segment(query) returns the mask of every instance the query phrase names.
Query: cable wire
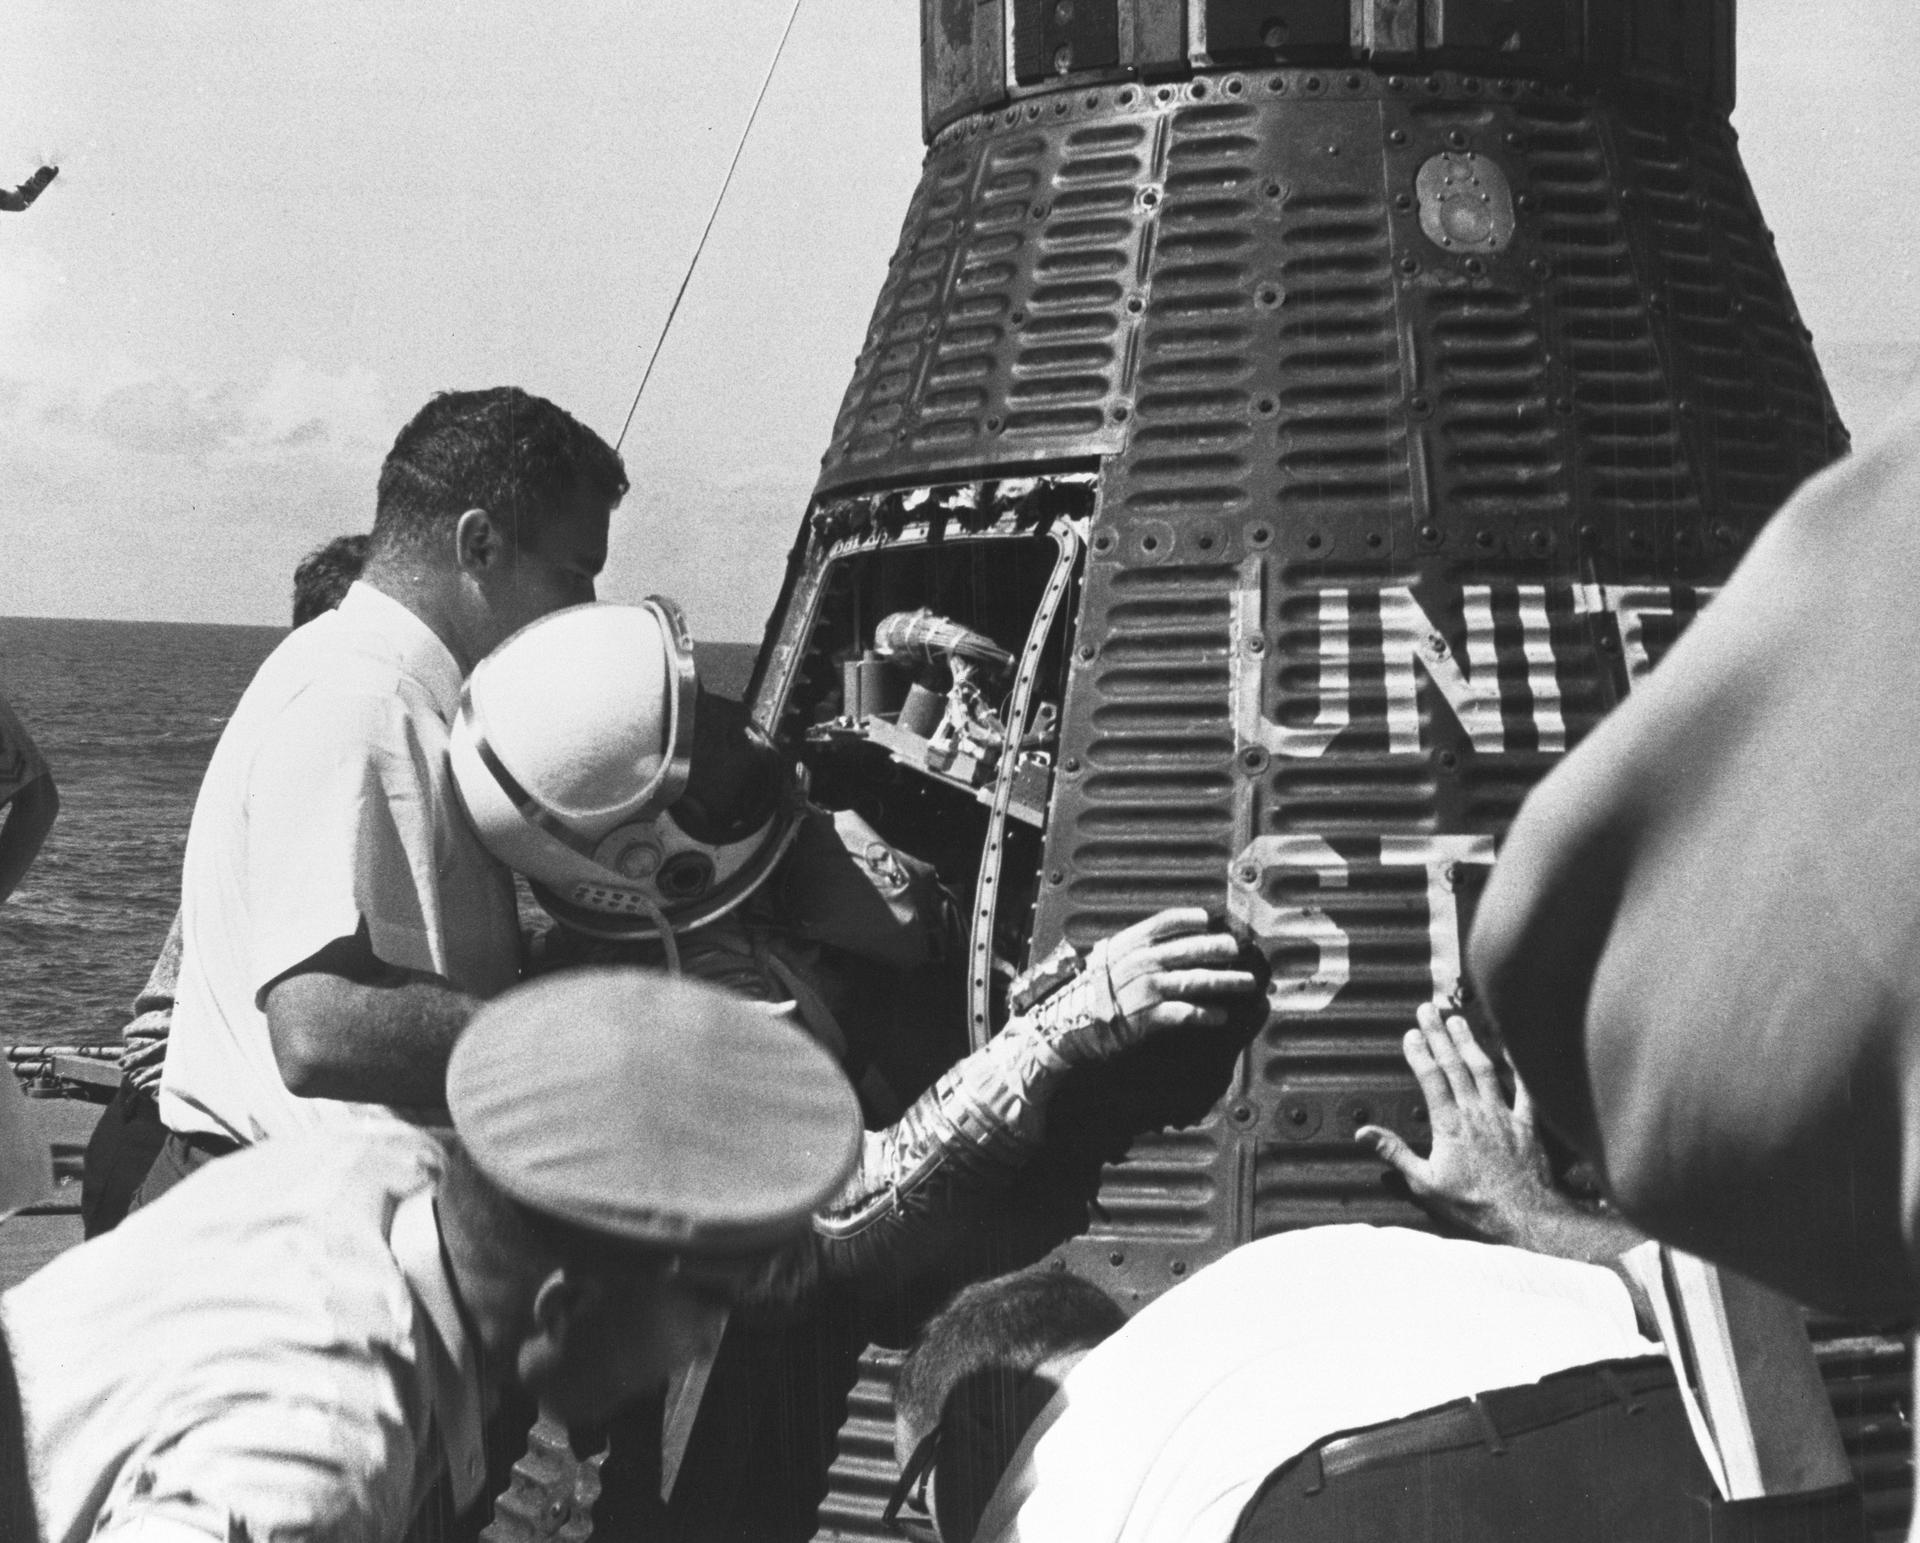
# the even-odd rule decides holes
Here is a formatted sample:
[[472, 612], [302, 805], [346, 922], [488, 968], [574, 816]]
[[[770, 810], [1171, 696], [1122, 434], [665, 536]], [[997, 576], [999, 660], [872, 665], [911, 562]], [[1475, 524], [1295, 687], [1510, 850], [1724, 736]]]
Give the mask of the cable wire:
[[803, 0], [794, 0], [788, 19], [700, 237], [671, 304], [616, 442], [615, 451], [620, 449], [705, 247], [743, 154], [744, 149], [796, 21]]

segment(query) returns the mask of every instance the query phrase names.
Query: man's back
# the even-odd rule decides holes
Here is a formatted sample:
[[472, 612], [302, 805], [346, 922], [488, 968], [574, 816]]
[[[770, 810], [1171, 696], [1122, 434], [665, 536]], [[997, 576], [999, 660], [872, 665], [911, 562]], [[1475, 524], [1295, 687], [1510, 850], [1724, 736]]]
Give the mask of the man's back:
[[220, 740], [196, 803], [183, 872], [184, 958], [160, 1110], [170, 1129], [240, 1141], [382, 1112], [383, 1106], [294, 1097], [282, 1078], [258, 999], [271, 982], [364, 926], [375, 957], [390, 965], [437, 975], [476, 996], [489, 996], [513, 981], [518, 943], [510, 879], [468, 832], [445, 767], [446, 728], [459, 700], [459, 667], [429, 629], [396, 601], [357, 583], [339, 609], [291, 633], [261, 667]]
[[1225, 1540], [1253, 1490], [1279, 1463], [1329, 1434], [1394, 1419], [1480, 1391], [1525, 1383], [1579, 1365], [1661, 1353], [1637, 1331], [1632, 1302], [1618, 1276], [1592, 1265], [1393, 1228], [1330, 1225], [1246, 1244], [1146, 1308], [1077, 1366], [1038, 1423], [979, 1526], [980, 1543], [1013, 1537], [1040, 1542], [1098, 1543], [1167, 1537]]
[[[397, 1536], [424, 1480], [440, 1468], [440, 1425], [477, 1429], [477, 1386], [458, 1396], [460, 1346], [449, 1352], [417, 1303], [402, 1263], [402, 1216], [415, 1226], [440, 1169], [441, 1148], [431, 1136], [397, 1129], [342, 1141], [337, 1134], [282, 1139], [218, 1164], [105, 1235], [58, 1259], [0, 1299], [0, 1313], [18, 1377], [45, 1543], [79, 1543], [100, 1523], [149, 1513], [227, 1528], [206, 1506], [225, 1507], [260, 1540], [285, 1527], [314, 1538]], [[421, 1263], [429, 1283], [439, 1262], [429, 1211]]]

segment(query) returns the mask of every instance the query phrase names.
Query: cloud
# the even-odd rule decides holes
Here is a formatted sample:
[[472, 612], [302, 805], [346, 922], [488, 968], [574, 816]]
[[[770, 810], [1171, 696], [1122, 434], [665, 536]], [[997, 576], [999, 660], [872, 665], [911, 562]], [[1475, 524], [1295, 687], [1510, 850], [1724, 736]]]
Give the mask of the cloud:
[[92, 409], [90, 426], [111, 446], [138, 454], [205, 456], [226, 444], [242, 423], [229, 389], [197, 390], [174, 378], [156, 378], [122, 386], [107, 393]]
[[338, 533], [367, 529], [374, 499], [371, 472], [331, 458], [251, 462], [228, 457], [198, 462], [180, 455], [138, 457], [121, 452], [116, 460], [81, 464], [65, 458], [40, 457], [6, 479], [10, 502], [0, 515], [9, 553], [0, 592], [0, 610], [12, 614], [235, 621], [285, 625], [289, 576], [300, 555]]
[[45, 250], [30, 246], [0, 247], [0, 338], [13, 345], [27, 325], [51, 307], [59, 297], [67, 282], [66, 274], [57, 261]]
[[277, 447], [285, 449], [327, 442], [343, 447], [384, 450], [396, 429], [386, 391], [374, 371], [355, 365], [331, 375], [297, 358], [284, 357], [276, 362], [267, 380], [248, 406], [245, 445], [254, 449]]
[[57, 454], [96, 462], [181, 457], [197, 462], [273, 463], [318, 456], [361, 465], [380, 457], [394, 430], [387, 392], [373, 371], [355, 365], [333, 375], [292, 356], [277, 360], [261, 384], [199, 379], [185, 373], [145, 368], [124, 356], [90, 359], [49, 353], [29, 362], [17, 357], [0, 361], [0, 439], [11, 439], [19, 453]]
[[[295, 357], [282, 357], [250, 379], [223, 379], [57, 344], [32, 353], [8, 351], [0, 337], [0, 481], [13, 495], [0, 517], [8, 551], [0, 610], [36, 614], [284, 621], [287, 577], [300, 554], [343, 530], [367, 528], [380, 458], [395, 429], [387, 390], [375, 372], [354, 365], [332, 372]], [[40, 266], [25, 274], [43, 284], [50, 274]], [[43, 343], [48, 335], [46, 311], [35, 325]]]

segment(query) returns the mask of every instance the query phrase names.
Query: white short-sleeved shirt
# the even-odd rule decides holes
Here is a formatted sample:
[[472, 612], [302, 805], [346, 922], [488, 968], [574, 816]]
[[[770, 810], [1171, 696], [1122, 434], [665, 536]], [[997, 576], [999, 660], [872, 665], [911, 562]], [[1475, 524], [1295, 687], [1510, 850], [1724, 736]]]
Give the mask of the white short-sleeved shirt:
[[27, 786], [46, 773], [46, 766], [35, 745], [4, 699], [0, 697], [0, 808]]
[[161, 1118], [172, 1129], [246, 1141], [353, 1119], [436, 1118], [435, 1113], [296, 1096], [285, 1087], [272, 1051], [260, 996], [275, 980], [365, 923], [375, 955], [390, 964], [438, 974], [461, 990], [486, 998], [514, 982], [520, 941], [511, 876], [480, 844], [458, 802], [447, 761], [448, 728], [458, 707], [461, 678], [455, 659], [429, 627], [401, 604], [363, 583], [355, 583], [339, 607], [291, 633], [261, 665], [218, 743], [194, 807], [183, 871], [183, 960], [160, 1098]]
[[1587, 1363], [1660, 1355], [1660, 1346], [1641, 1337], [1627, 1287], [1609, 1270], [1487, 1244], [1442, 1239], [1410, 1230], [1355, 1225], [1311, 1228], [1244, 1245], [1151, 1304], [1074, 1367], [1012, 1461], [976, 1532], [981, 1543], [1225, 1543], [1252, 1492], [1281, 1463], [1329, 1435], [1389, 1421], [1477, 1393], [1524, 1384]]
[[427, 1133], [398, 1128], [286, 1137], [218, 1162], [103, 1236], [61, 1256], [0, 1299], [0, 1314], [20, 1387], [32, 1488], [45, 1543], [80, 1543], [124, 1529], [334, 1543], [398, 1539], [433, 1481], [450, 1471], [460, 1504], [476, 1495], [485, 1476], [477, 1357], [443, 1261], [433, 1199], [444, 1151]]

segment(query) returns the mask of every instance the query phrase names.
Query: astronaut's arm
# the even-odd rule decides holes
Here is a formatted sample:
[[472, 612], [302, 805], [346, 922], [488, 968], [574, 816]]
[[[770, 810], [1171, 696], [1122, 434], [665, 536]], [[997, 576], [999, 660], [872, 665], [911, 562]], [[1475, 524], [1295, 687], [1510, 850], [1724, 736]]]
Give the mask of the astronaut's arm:
[[976, 1198], [994, 1193], [1025, 1165], [1044, 1137], [1044, 1109], [1066, 1067], [1031, 1021], [1017, 1018], [983, 1048], [951, 1068], [890, 1127], [866, 1133], [858, 1166], [840, 1193], [813, 1218], [825, 1274], [838, 1278], [861, 1278], [876, 1268], [907, 1269], [924, 1254], [934, 1251]]
[[970, 1206], [1010, 1181], [1044, 1139], [1046, 1104], [1073, 1067], [1105, 1061], [1156, 1034], [1223, 1023], [1227, 1001], [1256, 991], [1253, 973], [1234, 967], [1239, 946], [1225, 933], [1210, 931], [1206, 913], [1196, 908], [1165, 911], [1094, 946], [1073, 977], [1008, 1023], [988, 1044], [953, 1066], [889, 1128], [867, 1133], [859, 1166], [842, 1192], [814, 1218], [816, 1264], [829, 1279], [858, 1280], [884, 1271], [896, 1277], [941, 1248]]

